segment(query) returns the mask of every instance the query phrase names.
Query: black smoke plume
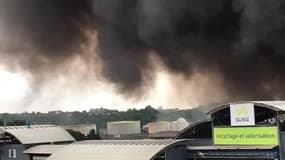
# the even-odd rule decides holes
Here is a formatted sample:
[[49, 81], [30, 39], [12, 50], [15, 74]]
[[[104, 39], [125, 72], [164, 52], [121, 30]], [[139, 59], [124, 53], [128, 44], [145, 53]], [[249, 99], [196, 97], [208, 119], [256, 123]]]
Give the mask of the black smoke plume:
[[98, 43], [99, 55], [103, 63], [103, 76], [116, 84], [121, 92], [125, 94], [140, 90], [145, 83], [144, 75], [151, 75], [152, 69], [148, 58], [150, 53], [155, 54], [160, 57], [171, 73], [184, 74], [186, 78], [191, 78], [194, 70], [202, 73], [213, 72], [220, 73], [224, 82], [224, 86], [232, 99], [248, 99], [252, 100], [259, 99], [278, 99], [285, 98], [284, 84], [285, 80], [285, 11], [285, 0], [279, 0], [166, 0], [42, 0], [0, 0], [0, 26], [6, 36], [6, 43], [1, 45], [2, 56], [13, 55], [15, 62], [20, 62], [21, 67], [32, 72], [35, 76], [40, 72], [51, 72], [50, 66], [56, 66], [66, 61], [75, 54], [80, 54], [80, 45], [88, 42], [88, 35], [83, 31], [92, 28], [98, 32]]

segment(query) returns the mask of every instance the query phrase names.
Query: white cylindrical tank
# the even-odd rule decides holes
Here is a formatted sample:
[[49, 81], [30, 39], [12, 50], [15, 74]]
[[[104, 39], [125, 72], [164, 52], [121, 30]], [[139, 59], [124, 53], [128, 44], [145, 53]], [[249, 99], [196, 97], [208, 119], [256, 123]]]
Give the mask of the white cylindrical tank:
[[141, 132], [141, 126], [140, 121], [119, 121], [115, 122], [108, 122], [107, 125], [107, 134], [110, 135], [117, 136], [121, 135], [136, 134], [140, 134]]
[[170, 127], [170, 123], [165, 121], [160, 121], [162, 122], [158, 122], [148, 123], [147, 125], [148, 129], [148, 133], [151, 134], [156, 133], [169, 131]]
[[184, 118], [179, 118], [175, 121], [171, 122], [170, 127], [170, 131], [180, 131], [187, 127], [189, 124]]

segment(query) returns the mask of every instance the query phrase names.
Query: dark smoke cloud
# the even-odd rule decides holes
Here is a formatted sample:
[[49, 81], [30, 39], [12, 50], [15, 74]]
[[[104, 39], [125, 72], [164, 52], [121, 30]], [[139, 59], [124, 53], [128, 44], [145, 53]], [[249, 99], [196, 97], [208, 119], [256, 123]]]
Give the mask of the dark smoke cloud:
[[[281, 0], [177, 0], [90, 0], [0, 0], [0, 15], [3, 28], [16, 38], [9, 40], [9, 45], [1, 48], [11, 54], [18, 53], [20, 56], [23, 50], [32, 50], [33, 53], [22, 67], [32, 71], [35, 75], [47, 61], [56, 66], [76, 54], [80, 53], [80, 44], [88, 43], [85, 29], [94, 28], [98, 33], [98, 42], [99, 54], [104, 64], [103, 73], [106, 78], [117, 85], [120, 91], [126, 94], [138, 91], [151, 80], [151, 72], [152, 68], [149, 61], [149, 52], [154, 53], [161, 58], [163, 62], [171, 72], [182, 74], [187, 78], [191, 78], [194, 70], [202, 73], [217, 72], [223, 76], [225, 87], [232, 99], [260, 99], [285, 98], [283, 87], [285, 66], [284, 60], [285, 38], [285, 2]], [[40, 69], [33, 71], [35, 67]], [[20, 58], [26, 57], [23, 54]]]
[[18, 0], [0, 0], [0, 24], [1, 30], [5, 35], [1, 38], [4, 39], [0, 47], [2, 51], [10, 57], [14, 58], [15, 63], [20, 63], [21, 67], [30, 71], [36, 75], [53, 67], [50, 66], [58, 65], [78, 52], [80, 44], [86, 42], [86, 38], [84, 34], [84, 30], [81, 29], [85, 22], [86, 16], [85, 12], [88, 11], [90, 5], [88, 2], [76, 0], [30, 0], [26, 1]]

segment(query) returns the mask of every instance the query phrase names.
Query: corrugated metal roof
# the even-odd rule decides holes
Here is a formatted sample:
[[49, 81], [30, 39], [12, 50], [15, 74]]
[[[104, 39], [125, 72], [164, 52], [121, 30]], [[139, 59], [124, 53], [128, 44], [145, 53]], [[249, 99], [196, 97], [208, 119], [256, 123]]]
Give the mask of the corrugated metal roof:
[[67, 145], [39, 145], [32, 147], [24, 151], [25, 154], [39, 154], [50, 155], [66, 146]]
[[88, 141], [78, 142], [67, 146], [50, 156], [47, 160], [96, 160], [94, 159], [101, 160], [115, 160], [113, 159], [120, 160], [150, 160], [152, 159], [163, 150], [164, 150], [174, 145], [183, 143], [183, 140], [130, 140], [126, 141], [118, 140], [105, 140], [101, 141]]
[[66, 142], [75, 141], [75, 140], [67, 131], [62, 128], [58, 126], [50, 125], [36, 125], [31, 127], [23, 126], [15, 126], [1, 127], [0, 130], [2, 130], [7, 133], [13, 136], [17, 139], [23, 144], [34, 144], [47, 143], [62, 142]]

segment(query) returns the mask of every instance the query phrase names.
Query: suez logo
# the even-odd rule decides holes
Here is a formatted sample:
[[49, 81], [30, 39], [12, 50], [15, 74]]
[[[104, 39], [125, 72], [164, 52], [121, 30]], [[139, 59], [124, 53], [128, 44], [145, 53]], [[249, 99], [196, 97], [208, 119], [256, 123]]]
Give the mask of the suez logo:
[[243, 103], [239, 104], [231, 104], [230, 107], [231, 122], [231, 126], [254, 126], [255, 124], [254, 104], [250, 103]]

